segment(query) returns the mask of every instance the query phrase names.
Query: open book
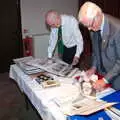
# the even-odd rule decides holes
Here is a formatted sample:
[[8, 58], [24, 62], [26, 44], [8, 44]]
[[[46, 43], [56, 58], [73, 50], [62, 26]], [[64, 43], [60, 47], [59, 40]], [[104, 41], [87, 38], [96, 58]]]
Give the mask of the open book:
[[49, 60], [46, 58], [36, 58], [26, 63], [29, 65], [32, 65], [33, 66], [41, 69], [53, 74], [60, 76], [66, 76], [71, 74], [71, 71], [74, 75], [74, 71], [75, 73], [78, 69], [79, 68], [74, 68], [68, 64], [57, 58], [53, 58], [50, 60]]

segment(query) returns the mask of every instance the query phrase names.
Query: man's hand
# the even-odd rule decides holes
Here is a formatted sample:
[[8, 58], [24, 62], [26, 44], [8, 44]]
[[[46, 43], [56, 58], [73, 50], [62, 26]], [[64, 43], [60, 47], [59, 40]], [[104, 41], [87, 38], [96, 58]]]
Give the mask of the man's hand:
[[101, 79], [97, 80], [97, 81], [93, 83], [93, 88], [99, 91], [101, 91], [105, 89], [106, 84], [104, 80], [105, 79]]
[[76, 57], [76, 55], [73, 59], [72, 65], [74, 66], [75, 65], [79, 62], [79, 57]]
[[96, 70], [93, 66], [92, 68], [91, 68], [86, 71], [86, 75], [89, 77], [94, 74], [95, 74]]

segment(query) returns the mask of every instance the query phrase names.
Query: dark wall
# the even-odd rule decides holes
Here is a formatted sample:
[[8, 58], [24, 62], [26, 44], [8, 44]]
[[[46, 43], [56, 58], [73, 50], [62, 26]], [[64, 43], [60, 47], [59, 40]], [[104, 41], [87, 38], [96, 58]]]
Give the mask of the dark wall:
[[[104, 12], [112, 15], [116, 17], [120, 18], [120, 5], [119, 7], [120, 3], [120, 0], [88, 0], [90, 1], [91, 1], [95, 3], [101, 7], [103, 11]], [[88, 1], [86, 0], [82, 0], [82, 3], [83, 2]], [[80, 1], [81, 1], [81, 0], [80, 0]]]

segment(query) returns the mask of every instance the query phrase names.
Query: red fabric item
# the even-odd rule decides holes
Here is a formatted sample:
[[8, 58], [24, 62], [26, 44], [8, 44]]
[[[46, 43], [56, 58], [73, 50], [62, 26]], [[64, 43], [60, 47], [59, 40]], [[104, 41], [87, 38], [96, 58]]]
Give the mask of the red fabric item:
[[80, 76], [76, 76], [75, 79], [78, 80], [80, 79]]

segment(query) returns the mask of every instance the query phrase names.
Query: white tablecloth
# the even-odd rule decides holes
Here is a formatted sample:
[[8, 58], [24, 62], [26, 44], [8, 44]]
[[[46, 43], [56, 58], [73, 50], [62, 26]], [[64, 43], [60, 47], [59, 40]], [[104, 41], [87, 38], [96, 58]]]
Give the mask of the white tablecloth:
[[[78, 95], [79, 94], [79, 90], [77, 86], [71, 84], [72, 82], [72, 80], [71, 79], [63, 78], [59, 78], [61, 81], [61, 86], [59, 87], [45, 88], [47, 89], [42, 88], [42, 86], [34, 80], [28, 75], [25, 74], [18, 66], [14, 64], [15, 65], [11, 65], [10, 68], [9, 77], [13, 79], [18, 85], [21, 91], [25, 93], [38, 112], [42, 118], [44, 120], [66, 120], [66, 116], [62, 113], [58, 104], [56, 104], [55, 99], [57, 98], [68, 97], [68, 99], [70, 95], [71, 99], [75, 99]], [[111, 93], [115, 91], [112, 89], [108, 89], [99, 94], [99, 97], [102, 97]]]
[[[69, 96], [73, 97], [77, 96], [78, 91], [77, 93], [76, 91], [79, 89], [77, 87], [72, 85], [71, 82], [72, 81], [67, 79], [67, 78], [63, 80], [62, 78], [61, 82], [62, 80], [65, 82], [62, 82], [60, 87], [45, 88], [47, 89], [42, 88], [42, 86], [34, 80], [28, 75], [27, 75], [16, 65], [11, 65], [10, 68], [9, 77], [16, 81], [21, 91], [25, 93], [28, 97], [31, 102], [34, 106], [42, 118], [44, 120], [66, 120], [66, 116], [61, 112], [59, 107], [54, 100], [54, 98]], [[69, 92], [70, 89], [72, 89], [73, 90]], [[75, 96], [74, 92], [75, 93], [77, 94]]]

